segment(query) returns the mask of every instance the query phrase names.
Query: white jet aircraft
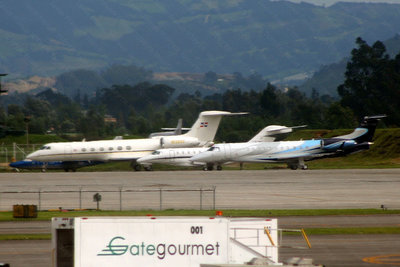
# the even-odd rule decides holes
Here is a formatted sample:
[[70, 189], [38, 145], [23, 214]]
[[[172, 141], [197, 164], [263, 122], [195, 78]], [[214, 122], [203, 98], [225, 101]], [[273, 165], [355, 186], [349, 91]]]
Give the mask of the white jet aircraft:
[[365, 117], [358, 128], [357, 128], [350, 134], [326, 139], [298, 141], [265, 142], [253, 143], [232, 143], [218, 144], [214, 145], [206, 151], [192, 157], [190, 160], [196, 162], [202, 162], [206, 164], [217, 164], [217, 166], [226, 162], [239, 162], [243, 163], [247, 162], [262, 163], [287, 163], [291, 169], [308, 169], [304, 162], [310, 160], [326, 157], [337, 157], [369, 149], [377, 125], [380, 119], [386, 117], [385, 115], [376, 115], [378, 116]]
[[44, 162], [57, 161], [69, 162], [70, 161], [132, 161], [132, 167], [136, 170], [140, 170], [140, 166], [136, 162], [137, 159], [151, 153], [155, 150], [161, 148], [203, 147], [212, 144], [222, 116], [241, 115], [248, 113], [233, 113], [225, 111], [205, 111], [200, 113], [198, 118], [191, 128], [189, 132], [181, 135], [169, 136], [157, 136], [153, 138], [139, 139], [113, 140], [108, 140], [73, 142], [62, 142], [45, 144], [42, 148], [28, 155], [27, 159]]
[[[156, 150], [149, 155], [142, 157], [137, 160], [137, 163], [144, 165], [146, 169], [151, 169], [151, 164], [156, 163], [178, 166], [203, 166], [205, 170], [213, 170], [213, 164], [201, 162], [192, 161], [191, 159], [192, 157], [209, 149], [209, 147], [197, 147], [195, 148], [180, 148], [160, 149]], [[289, 127], [276, 125], [272, 125], [264, 128], [256, 135], [252, 139], [248, 141], [248, 143], [272, 141], [285, 135], [291, 132], [293, 128], [306, 127], [304, 126]], [[216, 166], [218, 170], [222, 170], [220, 164]]]

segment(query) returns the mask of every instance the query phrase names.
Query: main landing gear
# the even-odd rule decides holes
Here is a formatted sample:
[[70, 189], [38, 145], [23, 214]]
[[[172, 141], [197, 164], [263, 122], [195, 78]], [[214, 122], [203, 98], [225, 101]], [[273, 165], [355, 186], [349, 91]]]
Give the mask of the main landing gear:
[[[135, 170], [133, 171], [141, 171], [142, 165], [138, 164], [136, 161], [132, 161], [131, 163], [131, 167]], [[153, 169], [152, 170], [152, 165], [143, 165], [144, 170], [147, 171], [152, 171]]]
[[303, 170], [307, 170], [308, 168], [309, 167], [305, 164], [304, 159], [300, 158], [298, 162], [294, 163], [288, 163], [288, 168], [292, 169], [293, 170], [301, 169]]
[[[210, 171], [214, 170], [214, 164], [208, 164], [204, 166], [203, 169], [205, 171]], [[220, 171], [222, 170], [222, 166], [219, 164], [217, 165], [216, 166], [216, 170]]]

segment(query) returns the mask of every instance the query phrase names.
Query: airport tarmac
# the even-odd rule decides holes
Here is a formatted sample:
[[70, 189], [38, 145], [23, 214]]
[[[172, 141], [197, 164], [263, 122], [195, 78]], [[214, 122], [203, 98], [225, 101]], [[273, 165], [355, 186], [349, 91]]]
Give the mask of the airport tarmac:
[[[37, 173], [0, 173], [0, 191], [6, 192], [37, 190], [70, 190], [78, 188], [85, 190], [106, 190], [123, 188], [128, 189], [173, 188], [216, 187], [216, 209], [305, 209], [356, 208], [380, 208], [383, 203], [388, 209], [400, 209], [400, 169], [367, 169], [363, 170], [312, 170], [302, 171], [280, 170], [250, 171], [183, 171], [125, 172], [63, 173], [59, 172]], [[316, 235], [309, 237], [313, 247], [309, 249], [280, 248], [281, 260], [294, 256], [312, 257], [315, 263], [331, 266], [389, 266], [400, 266], [400, 235]], [[385, 215], [383, 216], [324, 216], [310, 217], [306, 216], [279, 218], [279, 228], [292, 228], [355, 227], [359, 226], [372, 227], [391, 227], [400, 225], [400, 215]], [[9, 262], [13, 266], [51, 266], [51, 241], [0, 241], [0, 262]], [[0, 226], [0, 233], [9, 232], [47, 233], [49, 229], [49, 222], [35, 222], [28, 225], [21, 223], [11, 224], [3, 222]], [[57, 194], [42, 195], [43, 207], [53, 202], [64, 207], [77, 205], [76, 196]], [[0, 209], [11, 209], [11, 205], [16, 203], [15, 196], [21, 196], [23, 201], [27, 200], [27, 196], [14, 193], [0, 193]], [[193, 199], [189, 196], [175, 198], [162, 195], [166, 199], [163, 207], [183, 208]], [[152, 195], [141, 194], [141, 198], [135, 198], [133, 207], [144, 207], [154, 199]], [[118, 209], [119, 197], [105, 194], [113, 200], [103, 200], [107, 209]], [[304, 241], [298, 236], [289, 236], [283, 240], [289, 244], [305, 246]], [[130, 197], [124, 196], [124, 208], [129, 209]], [[94, 205], [91, 199], [89, 205]], [[156, 202], [154, 209], [158, 207]]]
[[[383, 205], [390, 209], [400, 209], [400, 169], [357, 169], [355, 170], [309, 170], [305, 171], [279, 170], [243, 171], [163, 171], [141, 172], [80, 172], [72, 173], [54, 172], [42, 173], [38, 172], [28, 173], [0, 173], [0, 210], [11, 210], [13, 204], [32, 204], [39, 205], [41, 209], [68, 208], [96, 208], [92, 198], [93, 192], [114, 191], [114, 193], [103, 193], [101, 208], [105, 209], [118, 210], [122, 201], [122, 209], [160, 209], [158, 190], [215, 188], [215, 209], [321, 209], [352, 208], [379, 208]], [[165, 192], [162, 196], [163, 203], [162, 208], [172, 208], [176, 209], [199, 208], [199, 194], [191, 192], [175, 194]], [[202, 199], [204, 209], [212, 208], [213, 194], [205, 194]], [[78, 200], [79, 190], [90, 191], [83, 196], [80, 204]], [[118, 190], [137, 190], [133, 193], [124, 193], [121, 200]], [[54, 193], [43, 193], [39, 196], [36, 192], [48, 190]], [[16, 194], [22, 191], [27, 192], [32, 190], [31, 194]]]

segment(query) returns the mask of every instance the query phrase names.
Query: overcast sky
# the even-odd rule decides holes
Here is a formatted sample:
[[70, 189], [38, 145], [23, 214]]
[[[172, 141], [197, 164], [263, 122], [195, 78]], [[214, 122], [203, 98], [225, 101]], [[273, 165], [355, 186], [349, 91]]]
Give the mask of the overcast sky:
[[326, 5], [324, 6], [329, 6], [337, 2], [362, 2], [381, 3], [385, 3], [400, 4], [400, 0], [273, 0], [276, 1], [289, 1], [297, 3], [304, 2], [311, 3], [317, 5], [322, 5], [320, 6]]

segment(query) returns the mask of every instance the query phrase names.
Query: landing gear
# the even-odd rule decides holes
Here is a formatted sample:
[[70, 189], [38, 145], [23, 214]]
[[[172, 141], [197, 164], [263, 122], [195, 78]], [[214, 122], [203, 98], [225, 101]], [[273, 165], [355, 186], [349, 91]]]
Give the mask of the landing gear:
[[41, 172], [43, 172], [43, 173], [47, 171], [47, 163], [45, 163], [42, 165]]
[[145, 167], [144, 165], [144, 170], [147, 171], [153, 171], [152, 166], [153, 165], [146, 165]]
[[216, 167], [218, 171], [221, 171], [222, 170], [222, 166], [221, 165], [217, 165], [217, 167]]
[[307, 170], [308, 168], [309, 167], [305, 164], [304, 159], [300, 158], [298, 162], [299, 163], [292, 163], [288, 164], [288, 167], [293, 170], [297, 170], [298, 168], [303, 170]]
[[141, 169], [141, 165], [136, 162], [136, 160], [131, 162], [131, 167], [136, 171], [140, 171]]
[[212, 171], [214, 168], [214, 164], [208, 164], [204, 166], [203, 169], [205, 171]]
[[291, 164], [287, 166], [292, 170], [296, 170], [298, 167], [298, 165], [296, 164]]

